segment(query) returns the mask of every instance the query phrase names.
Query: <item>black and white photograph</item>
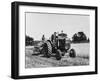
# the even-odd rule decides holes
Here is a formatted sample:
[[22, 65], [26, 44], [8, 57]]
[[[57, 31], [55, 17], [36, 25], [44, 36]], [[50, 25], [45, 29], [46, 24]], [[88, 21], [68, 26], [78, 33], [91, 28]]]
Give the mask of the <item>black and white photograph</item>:
[[12, 78], [16, 79], [33, 78], [51, 77], [62, 76], [82, 75], [91, 74], [97, 74], [97, 7], [95, 6], [91, 6], [69, 5], [41, 3], [21, 2], [13, 2], [12, 5], [12, 58], [11, 63], [12, 67], [11, 74]]
[[25, 43], [25, 68], [34, 68], [57, 67], [80, 66], [85, 66], [89, 65], [90, 45], [90, 22], [90, 17], [89, 15], [79, 14], [65, 14], [47, 13], [42, 13], [36, 12], [38, 13], [30, 12], [26, 12], [25, 15], [26, 28]]

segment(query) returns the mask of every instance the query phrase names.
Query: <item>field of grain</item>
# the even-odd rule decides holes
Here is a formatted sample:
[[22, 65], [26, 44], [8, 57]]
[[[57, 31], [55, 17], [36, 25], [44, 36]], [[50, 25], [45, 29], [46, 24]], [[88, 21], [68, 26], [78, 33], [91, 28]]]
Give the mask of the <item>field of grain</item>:
[[38, 55], [32, 53], [34, 53], [33, 48], [34, 50], [34, 46], [28, 46], [26, 47], [25, 56], [25, 68], [33, 68], [48, 67], [54, 67], [69, 66], [78, 66], [82, 65], [80, 66], [85, 65], [89, 65], [89, 43], [81, 43], [79, 44], [71, 44], [71, 48], [74, 48], [76, 52], [76, 57], [74, 58], [69, 57], [69, 56], [66, 52], [65, 56], [63, 56], [61, 60], [56, 60], [55, 57], [52, 57], [48, 58], [44, 57], [40, 54]]
[[90, 55], [89, 51], [90, 53], [90, 47], [89, 43], [80, 43], [78, 44], [71, 44], [71, 47], [75, 49], [77, 56], [82, 57], [83, 57], [86, 58], [84, 57], [89, 58], [89, 53]]

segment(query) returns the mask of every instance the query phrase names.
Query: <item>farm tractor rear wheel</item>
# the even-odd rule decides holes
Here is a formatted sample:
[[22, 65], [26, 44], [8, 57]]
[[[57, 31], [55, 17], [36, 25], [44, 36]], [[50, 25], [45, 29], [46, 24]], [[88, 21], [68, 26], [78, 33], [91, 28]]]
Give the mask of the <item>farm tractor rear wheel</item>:
[[76, 53], [74, 49], [71, 49], [69, 52], [69, 56], [73, 58], [76, 57]]
[[43, 50], [44, 52], [44, 57], [45, 55], [48, 59], [51, 55], [52, 53], [52, 47], [50, 42], [48, 41], [47, 40], [44, 44]]

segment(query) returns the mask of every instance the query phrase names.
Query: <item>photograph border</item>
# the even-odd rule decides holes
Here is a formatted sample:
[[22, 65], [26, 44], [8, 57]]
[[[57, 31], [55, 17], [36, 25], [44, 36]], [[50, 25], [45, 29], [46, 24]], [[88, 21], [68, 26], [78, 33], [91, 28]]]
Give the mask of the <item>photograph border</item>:
[[[98, 45], [97, 41], [98, 43], [97, 38], [98, 34], [97, 33], [98, 28], [97, 26], [98, 22], [97, 17], [98, 10], [96, 6], [87, 6], [75, 5], [55, 4], [43, 3], [39, 3], [23, 2], [12, 2], [11, 7], [11, 78], [15, 79], [19, 79], [32, 78], [36, 78], [51, 77], [65, 76], [80, 75], [84, 75], [93, 74], [97, 74], [98, 72], [98, 64], [97, 59], [98, 61], [97, 57], [98, 58], [97, 52], [98, 50], [97, 45]], [[51, 74], [36, 75], [32, 75], [20, 76], [19, 73], [19, 39], [20, 41], [19, 36], [19, 7], [20, 5], [29, 6], [35, 6], [46, 7], [50, 7], [54, 8], [52, 7], [61, 8], [69, 8], [78, 9], [82, 9], [95, 10], [95, 71], [82, 72], [68, 73]]]

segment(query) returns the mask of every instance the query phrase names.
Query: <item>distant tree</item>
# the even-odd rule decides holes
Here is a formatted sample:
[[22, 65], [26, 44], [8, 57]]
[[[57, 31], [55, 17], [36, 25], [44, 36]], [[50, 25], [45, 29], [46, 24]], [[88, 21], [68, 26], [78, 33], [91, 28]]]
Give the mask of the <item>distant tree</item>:
[[25, 40], [26, 46], [31, 45], [35, 44], [34, 43], [34, 39], [33, 38], [26, 35]]
[[72, 41], [75, 42], [82, 42], [87, 41], [87, 38], [85, 34], [83, 33], [85, 32], [77, 32], [79, 33], [75, 33], [72, 38]]

